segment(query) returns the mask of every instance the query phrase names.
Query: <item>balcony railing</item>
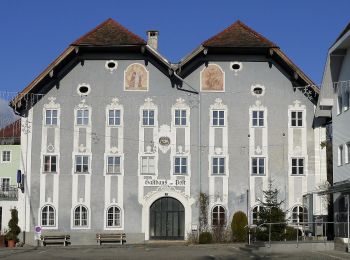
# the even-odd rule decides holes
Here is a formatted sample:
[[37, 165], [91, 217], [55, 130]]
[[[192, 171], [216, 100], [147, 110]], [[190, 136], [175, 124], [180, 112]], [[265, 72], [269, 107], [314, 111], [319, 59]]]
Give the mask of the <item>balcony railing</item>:
[[0, 201], [7, 200], [7, 201], [18, 200], [18, 187], [16, 186], [11, 186], [5, 185], [7, 186], [1, 186], [0, 184]]

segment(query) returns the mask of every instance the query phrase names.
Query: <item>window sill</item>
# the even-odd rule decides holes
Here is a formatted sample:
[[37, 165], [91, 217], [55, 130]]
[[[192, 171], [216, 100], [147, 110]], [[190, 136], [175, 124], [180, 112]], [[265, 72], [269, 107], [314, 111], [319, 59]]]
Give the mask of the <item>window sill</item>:
[[211, 176], [218, 177], [223, 177], [227, 175], [225, 174], [211, 174]]
[[154, 176], [157, 174], [153, 173], [140, 173], [141, 176]]
[[56, 172], [48, 172], [44, 171], [41, 173], [46, 174], [58, 174], [58, 172], [54, 171]]
[[173, 173], [174, 176], [188, 176], [188, 173]]
[[74, 172], [74, 174], [81, 175], [86, 175], [91, 173], [89, 172]]
[[105, 174], [108, 175], [121, 175], [121, 172], [115, 173], [106, 172]]
[[266, 174], [251, 174], [252, 177], [262, 177], [266, 176]]
[[306, 174], [292, 174], [289, 176], [294, 176], [292, 177], [298, 176], [303, 177], [304, 176], [305, 178]]

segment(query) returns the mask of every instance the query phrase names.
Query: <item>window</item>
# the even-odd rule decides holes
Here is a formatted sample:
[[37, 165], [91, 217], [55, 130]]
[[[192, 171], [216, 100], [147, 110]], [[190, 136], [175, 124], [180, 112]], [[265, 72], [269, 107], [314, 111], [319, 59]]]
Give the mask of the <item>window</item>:
[[349, 90], [345, 90], [344, 95], [343, 105], [344, 111], [348, 110], [349, 108]]
[[304, 158], [292, 158], [292, 175], [303, 175], [304, 173]]
[[175, 112], [175, 126], [186, 126], [187, 122], [187, 118], [186, 117], [187, 111], [184, 109], [176, 109]]
[[154, 125], [154, 121], [155, 111], [153, 110], [144, 110], [141, 112], [143, 112], [142, 114], [143, 118], [142, 122], [143, 126], [152, 126]]
[[107, 227], [120, 227], [121, 225], [121, 218], [120, 209], [116, 206], [112, 206], [107, 209]]
[[187, 157], [175, 157], [174, 164], [174, 174], [179, 174], [179, 175], [183, 174], [187, 174]]
[[119, 156], [108, 156], [107, 159], [107, 173], [113, 174], [120, 173], [121, 173], [121, 157]]
[[251, 165], [252, 175], [265, 175], [265, 158], [261, 157], [254, 157], [252, 158], [251, 159]]
[[155, 174], [155, 157], [153, 156], [145, 156], [141, 157], [141, 174]]
[[58, 117], [58, 111], [56, 110], [46, 110], [45, 113], [45, 124], [48, 125], [57, 125]]
[[57, 156], [53, 156], [49, 155], [50, 156], [45, 155], [44, 158], [44, 172], [56, 172], [57, 170]]
[[120, 110], [109, 110], [108, 125], [111, 126], [119, 126], [120, 124], [120, 114], [121, 116]]
[[1, 191], [3, 191], [8, 192], [10, 188], [10, 178], [1, 178]]
[[215, 110], [213, 111], [212, 112], [213, 118], [212, 125], [215, 126], [224, 126], [225, 124], [225, 111], [223, 110]]
[[338, 95], [337, 102], [338, 100], [337, 104], [338, 102], [337, 106], [338, 104], [337, 110], [337, 114], [341, 114], [342, 112], [343, 107], [342, 96], [340, 95]]
[[86, 207], [82, 205], [78, 205], [74, 210], [74, 226], [77, 227], [87, 227], [88, 225], [88, 211]]
[[76, 156], [75, 157], [75, 172], [78, 173], [88, 173], [89, 171], [89, 156], [78, 155]]
[[224, 207], [222, 206], [215, 206], [212, 211], [212, 226], [222, 226], [226, 225], [226, 212]]
[[212, 174], [215, 175], [224, 175], [225, 173], [225, 158], [223, 157], [213, 157], [212, 162]]
[[55, 210], [51, 205], [47, 205], [43, 207], [41, 213], [41, 225], [45, 227], [50, 227], [55, 226]]
[[255, 223], [255, 225], [259, 223], [260, 219], [260, 213], [263, 209], [263, 207], [261, 206], [255, 206], [252, 211], [252, 221], [254, 225]]
[[11, 151], [2, 151], [2, 162], [10, 162], [11, 160]]
[[261, 127], [264, 126], [264, 111], [252, 111], [252, 125], [257, 127]]
[[350, 142], [349, 142], [347, 143], [346, 144], [346, 150], [345, 159], [345, 163], [350, 163]]
[[88, 125], [89, 123], [89, 110], [87, 109], [78, 109], [77, 112], [77, 117], [76, 121], [77, 125]]
[[300, 206], [297, 206], [293, 208], [292, 213], [292, 222], [294, 223], [307, 222], [308, 220], [308, 213], [307, 208], [304, 207], [304, 208]]
[[344, 165], [343, 164], [343, 145], [339, 145], [341, 146], [338, 146], [338, 166]]
[[301, 111], [292, 111], [291, 114], [291, 126], [296, 127], [302, 127], [303, 125], [303, 112]]

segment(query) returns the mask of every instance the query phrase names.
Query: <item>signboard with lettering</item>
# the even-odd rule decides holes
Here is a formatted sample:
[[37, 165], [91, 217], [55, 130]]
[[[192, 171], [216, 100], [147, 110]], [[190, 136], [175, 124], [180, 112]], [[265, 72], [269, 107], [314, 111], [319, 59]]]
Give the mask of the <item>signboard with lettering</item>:
[[157, 179], [144, 179], [144, 186], [167, 186], [184, 187], [186, 184], [186, 180], [175, 180]]

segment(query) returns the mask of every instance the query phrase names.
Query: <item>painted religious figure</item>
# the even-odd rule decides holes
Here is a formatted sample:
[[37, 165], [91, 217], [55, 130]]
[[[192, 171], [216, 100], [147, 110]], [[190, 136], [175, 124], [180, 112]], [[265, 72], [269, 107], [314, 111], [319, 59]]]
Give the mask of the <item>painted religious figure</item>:
[[214, 64], [210, 64], [202, 70], [201, 75], [201, 90], [204, 91], [224, 91], [224, 73], [220, 67], [220, 66]]
[[144, 66], [136, 63], [129, 66], [124, 73], [124, 89], [126, 90], [143, 91], [147, 91], [148, 89], [148, 72]]

